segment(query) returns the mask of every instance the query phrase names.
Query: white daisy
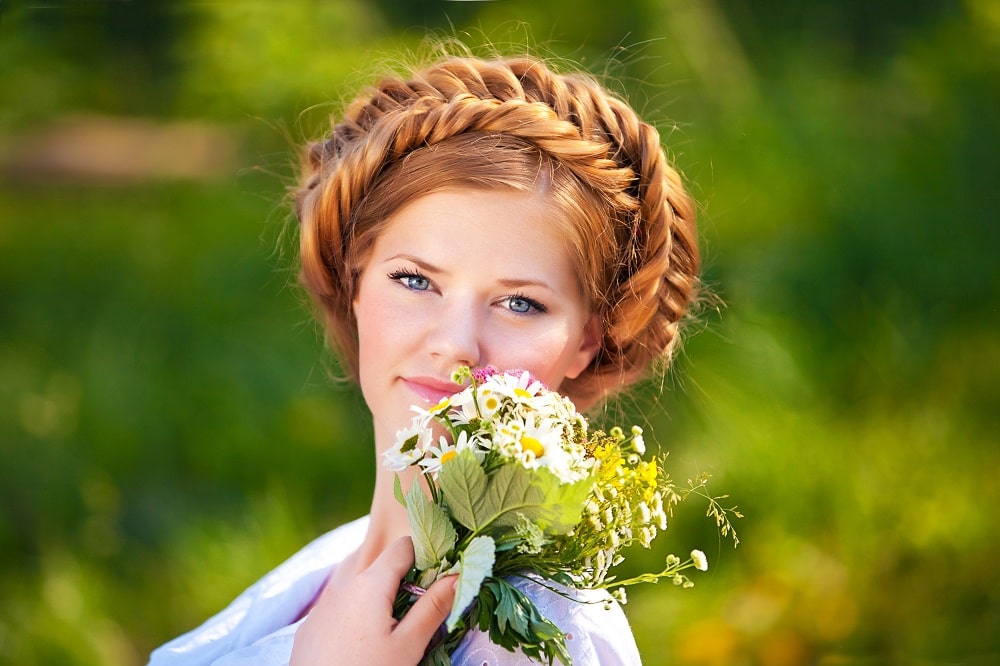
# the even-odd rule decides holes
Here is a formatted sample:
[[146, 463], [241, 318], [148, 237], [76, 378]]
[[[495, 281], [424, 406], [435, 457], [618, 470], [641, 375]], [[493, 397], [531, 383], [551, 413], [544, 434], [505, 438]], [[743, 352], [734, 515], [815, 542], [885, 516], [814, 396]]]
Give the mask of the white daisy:
[[384, 453], [384, 466], [391, 471], [401, 471], [416, 463], [424, 456], [427, 445], [433, 440], [433, 433], [421, 420], [418, 415], [413, 421], [409, 427], [397, 431], [395, 445]]
[[477, 419], [488, 421], [492, 419], [504, 404], [504, 396], [500, 394], [491, 386], [479, 386], [474, 395], [471, 388], [467, 389], [459, 396], [455, 396], [453, 400], [452, 417], [453, 422], [457, 424], [468, 424]]
[[695, 568], [703, 572], [708, 570], [708, 561], [706, 555], [701, 550], [692, 550], [690, 555]]
[[432, 445], [427, 448], [427, 455], [418, 462], [424, 473], [436, 476], [442, 466], [452, 459], [459, 451], [471, 450], [476, 457], [478, 462], [482, 462], [484, 455], [482, 448], [478, 446], [475, 439], [469, 437], [468, 432], [462, 431], [455, 443], [450, 442], [447, 437], [441, 436], [437, 445]]
[[487, 380], [483, 386], [488, 387], [502, 395], [508, 397], [518, 404], [529, 403], [546, 390], [544, 385], [531, 377], [530, 373], [524, 371], [520, 375], [508, 374], [507, 373], [494, 375]]
[[534, 469], [540, 467], [546, 467], [564, 483], [572, 483], [585, 477], [589, 472], [590, 466], [582, 451], [568, 450], [563, 435], [564, 427], [561, 422], [550, 419], [540, 419], [534, 422], [527, 422], [517, 438], [515, 447], [517, 457], [526, 468]]

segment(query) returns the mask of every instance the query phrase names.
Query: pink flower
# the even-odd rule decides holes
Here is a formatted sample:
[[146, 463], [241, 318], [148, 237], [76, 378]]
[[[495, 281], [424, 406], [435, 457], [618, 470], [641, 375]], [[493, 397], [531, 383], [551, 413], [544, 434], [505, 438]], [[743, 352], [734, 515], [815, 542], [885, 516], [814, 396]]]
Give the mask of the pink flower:
[[472, 370], [472, 376], [477, 384], [483, 384], [488, 378], [501, 373], [495, 366], [488, 365], [482, 367], [478, 367]]
[[489, 378], [499, 374], [505, 374], [514, 377], [520, 377], [525, 374], [529, 375], [526, 384], [529, 385], [536, 383], [544, 389], [548, 389], [545, 385], [525, 370], [515, 368], [501, 371], [493, 365], [489, 365], [472, 369], [472, 376], [477, 384], [482, 384]]

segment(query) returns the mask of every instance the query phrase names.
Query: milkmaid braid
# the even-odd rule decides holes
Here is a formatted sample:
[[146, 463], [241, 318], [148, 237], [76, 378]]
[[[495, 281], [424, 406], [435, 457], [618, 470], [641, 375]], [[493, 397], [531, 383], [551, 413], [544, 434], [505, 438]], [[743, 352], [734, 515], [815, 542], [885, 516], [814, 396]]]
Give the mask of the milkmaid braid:
[[679, 324], [696, 295], [700, 265], [693, 203], [665, 156], [656, 129], [639, 119], [632, 108], [586, 76], [557, 74], [536, 59], [516, 58], [487, 61], [454, 57], [434, 65], [408, 79], [388, 78], [351, 105], [326, 140], [310, 144], [302, 184], [296, 196], [296, 212], [301, 225], [302, 281], [323, 314], [329, 333], [349, 375], [357, 377], [357, 331], [351, 308], [359, 265], [375, 234], [362, 219], [382, 181], [416, 155], [470, 137], [489, 137], [527, 147], [552, 169], [567, 171], [598, 211], [602, 228], [586, 230], [588, 246], [578, 267], [586, 293], [604, 328], [601, 348], [591, 366], [575, 380], [568, 380], [561, 388], [574, 399], [590, 403], [638, 379], [654, 360], [668, 359], [677, 341]]

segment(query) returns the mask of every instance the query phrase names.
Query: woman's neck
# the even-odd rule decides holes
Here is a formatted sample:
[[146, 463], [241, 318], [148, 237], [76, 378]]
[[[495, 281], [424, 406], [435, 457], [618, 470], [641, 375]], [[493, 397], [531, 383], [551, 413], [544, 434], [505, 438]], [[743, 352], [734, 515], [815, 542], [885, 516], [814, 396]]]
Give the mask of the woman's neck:
[[382, 464], [382, 452], [390, 445], [376, 435], [376, 461], [375, 486], [371, 505], [369, 526], [364, 542], [356, 553], [356, 563], [362, 568], [367, 567], [394, 541], [400, 537], [411, 535], [405, 508], [395, 499], [394, 484], [397, 473], [400, 478], [400, 485], [404, 494], [409, 491], [412, 483], [419, 482], [418, 470], [412, 467], [398, 473], [385, 469]]

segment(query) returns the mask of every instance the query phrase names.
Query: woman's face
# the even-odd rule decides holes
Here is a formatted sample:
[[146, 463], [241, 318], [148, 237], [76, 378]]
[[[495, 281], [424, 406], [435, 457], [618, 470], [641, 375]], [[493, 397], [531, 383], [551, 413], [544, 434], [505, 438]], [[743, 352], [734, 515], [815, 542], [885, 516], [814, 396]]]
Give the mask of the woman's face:
[[525, 369], [551, 388], [558, 388], [565, 377], [576, 377], [592, 360], [599, 344], [598, 325], [584, 299], [564, 237], [549, 218], [551, 211], [538, 196], [511, 191], [450, 190], [427, 195], [410, 203], [390, 218], [363, 265], [354, 306], [359, 338], [359, 372], [361, 389], [374, 418], [376, 438], [389, 438], [411, 421], [411, 405], [431, 406], [458, 389], [449, 378], [459, 365]]

